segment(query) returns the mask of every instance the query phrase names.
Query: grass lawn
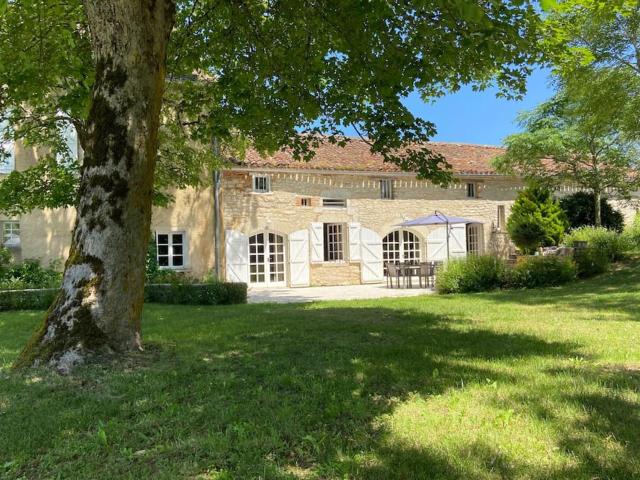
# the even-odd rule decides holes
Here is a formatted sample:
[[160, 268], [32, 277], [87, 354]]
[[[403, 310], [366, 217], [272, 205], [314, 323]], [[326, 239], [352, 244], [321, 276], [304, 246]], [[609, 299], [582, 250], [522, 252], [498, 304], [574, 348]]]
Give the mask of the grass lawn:
[[640, 479], [640, 264], [565, 288], [443, 297], [431, 296], [410, 298], [289, 305], [210, 307], [146, 306], [143, 318], [148, 353], [113, 368], [85, 367], [69, 378], [45, 372], [11, 373], [8, 368], [41, 316], [40, 312], [0, 313], [0, 478], [99, 478], [298, 479], [314, 478], [419, 479]]

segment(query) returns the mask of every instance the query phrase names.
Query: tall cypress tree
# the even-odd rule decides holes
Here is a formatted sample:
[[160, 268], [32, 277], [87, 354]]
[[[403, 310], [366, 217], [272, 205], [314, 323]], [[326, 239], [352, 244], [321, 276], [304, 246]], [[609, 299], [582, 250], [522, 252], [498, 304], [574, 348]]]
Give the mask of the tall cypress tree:
[[525, 254], [533, 254], [540, 246], [554, 246], [560, 243], [568, 226], [566, 215], [552, 195], [548, 188], [537, 184], [533, 184], [518, 194], [507, 223], [507, 229], [511, 238], [518, 248]]

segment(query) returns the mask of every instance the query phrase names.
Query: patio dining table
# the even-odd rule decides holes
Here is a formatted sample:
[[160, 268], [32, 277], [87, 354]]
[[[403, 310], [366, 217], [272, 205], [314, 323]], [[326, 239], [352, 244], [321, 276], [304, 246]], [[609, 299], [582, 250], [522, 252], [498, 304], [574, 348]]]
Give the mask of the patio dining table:
[[420, 276], [421, 264], [402, 264], [398, 266], [401, 269], [403, 277], [407, 278], [405, 285], [406, 288], [412, 288], [412, 276]]
[[421, 262], [419, 263], [400, 263], [396, 265], [399, 271], [400, 276], [404, 281], [404, 288], [413, 288], [412, 277], [418, 277], [420, 281], [420, 286], [422, 282], [420, 278], [422, 275], [421, 270], [423, 265], [428, 265], [432, 267], [430, 274], [425, 280], [425, 286], [429, 286], [430, 281], [435, 275], [435, 269], [438, 262]]

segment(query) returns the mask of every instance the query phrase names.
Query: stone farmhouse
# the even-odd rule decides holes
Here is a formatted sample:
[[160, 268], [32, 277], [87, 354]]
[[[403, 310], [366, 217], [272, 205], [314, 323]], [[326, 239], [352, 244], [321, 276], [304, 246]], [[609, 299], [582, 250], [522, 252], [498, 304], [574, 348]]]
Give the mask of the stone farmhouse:
[[[217, 174], [211, 188], [177, 190], [171, 207], [154, 209], [152, 224], [161, 268], [173, 269], [199, 278], [214, 270], [225, 280], [246, 282], [252, 287], [293, 287], [384, 282], [385, 261], [424, 260], [443, 260], [447, 258], [445, 226], [417, 227], [408, 230], [397, 225], [404, 221], [437, 212], [450, 216], [465, 217], [470, 222], [450, 225], [449, 255], [453, 257], [490, 252], [504, 256], [512, 249], [504, 226], [518, 191], [524, 187], [522, 179], [498, 174], [491, 166], [491, 160], [504, 152], [500, 147], [433, 142], [431, 148], [444, 156], [453, 168], [456, 181], [447, 188], [436, 186], [383, 161], [381, 157], [371, 154], [365, 142], [354, 138], [343, 148], [325, 143], [316, 152], [316, 156], [309, 162], [296, 161], [285, 151], [264, 157], [252, 151]], [[21, 258], [39, 258], [45, 263], [66, 257], [75, 215], [73, 209], [33, 211], [18, 218], [0, 218], [3, 243]], [[40, 150], [12, 145], [13, 157], [0, 171], [0, 177], [13, 169], [23, 170], [38, 161]], [[628, 220], [634, 213], [633, 207], [619, 204]], [[575, 191], [569, 186], [558, 194]]]

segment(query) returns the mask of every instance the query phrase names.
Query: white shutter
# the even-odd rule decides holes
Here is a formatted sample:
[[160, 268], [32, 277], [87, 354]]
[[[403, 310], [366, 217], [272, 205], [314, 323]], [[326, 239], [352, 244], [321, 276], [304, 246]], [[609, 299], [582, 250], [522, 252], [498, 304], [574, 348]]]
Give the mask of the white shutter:
[[349, 261], [360, 261], [361, 257], [360, 236], [360, 231], [361, 227], [360, 223], [354, 222], [348, 224], [349, 232]]
[[311, 223], [309, 232], [310, 236], [310, 244], [311, 262], [322, 262], [324, 259], [324, 252], [323, 229], [323, 223]]
[[447, 243], [446, 226], [434, 230], [427, 236], [427, 261], [445, 261], [448, 257], [453, 258], [466, 256], [467, 252], [466, 245], [466, 224], [449, 224], [450, 231], [449, 240], [449, 256], [447, 253]]
[[232, 282], [240, 282], [249, 283], [249, 264], [248, 260], [249, 250], [249, 241], [248, 237], [240, 232], [233, 230], [225, 230], [226, 280]]
[[294, 232], [289, 235], [290, 282], [290, 287], [296, 287], [309, 286], [310, 282], [309, 261], [309, 230], [300, 230]]
[[463, 257], [467, 255], [466, 228], [466, 224], [451, 224], [450, 227], [450, 257], [453, 258], [459, 257]]
[[441, 227], [433, 230], [427, 237], [427, 261], [443, 261], [447, 260], [446, 227]]
[[375, 232], [366, 228], [361, 228], [361, 233], [360, 237], [361, 241], [361, 279], [363, 283], [375, 283], [384, 281], [383, 270], [383, 261], [382, 238]]

